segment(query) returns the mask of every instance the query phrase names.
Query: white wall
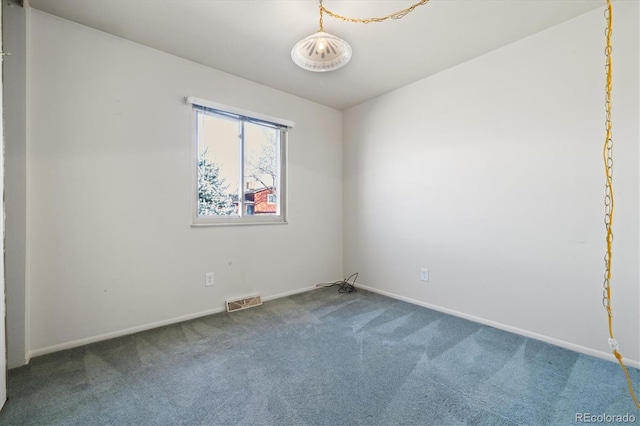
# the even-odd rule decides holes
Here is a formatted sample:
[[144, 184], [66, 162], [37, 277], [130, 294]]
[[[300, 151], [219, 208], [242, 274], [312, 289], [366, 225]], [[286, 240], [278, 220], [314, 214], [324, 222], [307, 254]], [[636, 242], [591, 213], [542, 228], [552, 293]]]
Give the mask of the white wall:
[[26, 69], [27, 9], [10, 2], [3, 2], [3, 39], [4, 49], [12, 54], [3, 60], [3, 76], [5, 83], [3, 90], [4, 105], [5, 193], [5, 266], [7, 309], [7, 355], [9, 368], [25, 364], [25, 303], [26, 206]]
[[[6, 312], [5, 289], [5, 260], [3, 255], [0, 259], [0, 316], [2, 324], [0, 331], [0, 410], [6, 401], [7, 393], [6, 372], [7, 366], [6, 349]], [[3, 70], [0, 68], [0, 141], [2, 148], [0, 151], [0, 189], [4, 195], [5, 182], [4, 181], [4, 132], [3, 123], [4, 119], [3, 110], [4, 103], [3, 92]], [[5, 205], [3, 196], [2, 205], [2, 229], [0, 241], [0, 253], [4, 253], [5, 245]], [[4, 52], [3, 35], [3, 26], [2, 17], [3, 8], [0, 4], [0, 51]], [[0, 61], [2, 63], [3, 57]]]
[[[341, 159], [342, 116], [341, 112], [33, 10], [31, 18], [31, 104], [30, 127], [29, 256], [30, 350], [36, 355], [132, 330], [223, 308], [224, 299], [255, 293], [268, 297], [304, 290], [319, 282], [342, 277], [342, 182]], [[191, 110], [181, 99], [188, 95], [295, 121], [296, 126], [289, 135], [289, 225], [190, 228], [192, 205]], [[216, 272], [216, 286], [204, 288], [206, 271]]]
[[[603, 138], [603, 12], [596, 11], [349, 110], [342, 115], [337, 111], [35, 11], [31, 25], [29, 185], [28, 346], [35, 355], [221, 308], [226, 298], [257, 292], [267, 297], [302, 290], [320, 281], [341, 278], [344, 246], [344, 273], [360, 272], [359, 280], [375, 290], [598, 355], [607, 356], [606, 316], [600, 304], [604, 246], [602, 146]], [[289, 226], [190, 228], [190, 109], [180, 101], [188, 94], [296, 121], [289, 145]], [[618, 1], [616, 6], [614, 99], [616, 211], [613, 298], [616, 332], [623, 354], [639, 365], [638, 163], [638, 3]], [[220, 285], [205, 289], [203, 272], [214, 270]], [[431, 283], [419, 282], [419, 267], [430, 267]]]
[[[604, 22], [602, 10], [597, 10], [344, 112], [344, 228], [345, 272], [360, 271], [360, 281], [374, 290], [597, 355], [609, 358], [606, 314], [601, 304], [605, 246], [603, 216], [604, 173], [601, 154], [604, 137]], [[616, 214], [614, 230], [613, 303], [616, 335], [623, 355], [639, 366], [639, 180], [638, 2], [615, 2], [613, 118], [614, 122]], [[430, 283], [419, 282], [419, 268], [430, 268]]]

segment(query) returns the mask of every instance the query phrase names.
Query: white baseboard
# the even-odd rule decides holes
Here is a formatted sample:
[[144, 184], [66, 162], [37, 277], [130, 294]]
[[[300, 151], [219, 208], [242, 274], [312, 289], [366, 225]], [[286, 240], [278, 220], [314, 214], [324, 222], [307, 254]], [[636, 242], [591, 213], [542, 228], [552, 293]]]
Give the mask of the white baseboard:
[[28, 364], [31, 358], [31, 357], [30, 353], [25, 353], [25, 357], [19, 361], [21, 361], [22, 362], [17, 364], [15, 363], [7, 364], [7, 369], [10, 370], [16, 368], [21, 367]]
[[[93, 343], [152, 329], [164, 326], [178, 323], [222, 312], [226, 312], [224, 306], [221, 307], [186, 315], [146, 324], [129, 328], [71, 341], [34, 350], [28, 352], [26, 363], [30, 362], [31, 358]], [[265, 297], [261, 300], [266, 301], [273, 300], [316, 289], [316, 287], [312, 286]]]
[[116, 331], [71, 341], [51, 346], [30, 351], [30, 358], [64, 350], [110, 339], [127, 335], [160, 327], [186, 321], [197, 318], [226, 311], [224, 307], [220, 307], [214, 309], [155, 322]]
[[[538, 340], [577, 352], [614, 362], [618, 362], [612, 354], [596, 350], [536, 333], [453, 310], [428, 303], [357, 283], [356, 287], [409, 303], [469, 320], [478, 323]], [[190, 320], [226, 311], [223, 306], [218, 308], [138, 326], [67, 342], [27, 352], [25, 364], [29, 363], [31, 358], [118, 337]], [[313, 286], [264, 297], [262, 301], [269, 301], [317, 289], [317, 286]], [[629, 366], [640, 369], [640, 361], [625, 359], [625, 363]]]
[[[551, 337], [515, 327], [471, 315], [417, 300], [386, 291], [371, 287], [358, 283], [356, 287], [399, 300], [458, 317], [506, 331], [548, 343], [560, 347], [613, 362], [618, 363], [613, 354], [578, 345]], [[631, 367], [640, 368], [640, 361], [624, 359], [625, 364]]]
[[263, 297], [262, 300], [264, 301], [268, 301], [277, 299], [290, 296], [293, 295], [307, 292], [313, 290], [317, 289], [317, 287], [315, 286], [310, 286], [312, 287], [308, 287], [300, 289], [293, 290], [288, 292], [280, 293], [275, 295]]

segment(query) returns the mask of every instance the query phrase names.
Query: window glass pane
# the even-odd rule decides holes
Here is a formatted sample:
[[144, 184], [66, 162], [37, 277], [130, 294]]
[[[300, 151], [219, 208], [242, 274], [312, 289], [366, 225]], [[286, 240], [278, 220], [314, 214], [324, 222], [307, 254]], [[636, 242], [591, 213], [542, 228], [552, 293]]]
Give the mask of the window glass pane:
[[279, 213], [277, 204], [278, 184], [278, 144], [279, 130], [251, 123], [245, 123], [244, 132], [244, 180], [245, 184], [244, 196], [247, 215], [274, 215]]
[[271, 223], [286, 223], [286, 164], [281, 162], [286, 150], [286, 128], [259, 119], [251, 118], [251, 114], [241, 114], [193, 103], [193, 109], [196, 119], [197, 169], [197, 177], [196, 205], [193, 226]]
[[198, 216], [229, 216], [238, 214], [238, 198], [240, 182], [240, 150], [238, 134], [238, 122], [209, 114], [199, 112], [196, 114], [198, 121]]

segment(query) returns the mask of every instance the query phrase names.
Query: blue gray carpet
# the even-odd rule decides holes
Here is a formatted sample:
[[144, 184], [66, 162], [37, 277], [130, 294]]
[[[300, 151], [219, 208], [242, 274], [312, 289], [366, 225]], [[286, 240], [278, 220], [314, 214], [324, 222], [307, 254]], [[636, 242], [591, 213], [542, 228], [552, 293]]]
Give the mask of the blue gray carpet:
[[[613, 416], [628, 414], [640, 425], [640, 413], [629, 398], [623, 375], [615, 364], [365, 291], [340, 295], [334, 286], [271, 301], [259, 307], [230, 314], [223, 313], [36, 358], [29, 365], [9, 371], [9, 400], [0, 416], [1, 425], [459, 425], [574, 425], [578, 415], [585, 419], [621, 420]], [[640, 371], [631, 369], [634, 384], [640, 389]]]

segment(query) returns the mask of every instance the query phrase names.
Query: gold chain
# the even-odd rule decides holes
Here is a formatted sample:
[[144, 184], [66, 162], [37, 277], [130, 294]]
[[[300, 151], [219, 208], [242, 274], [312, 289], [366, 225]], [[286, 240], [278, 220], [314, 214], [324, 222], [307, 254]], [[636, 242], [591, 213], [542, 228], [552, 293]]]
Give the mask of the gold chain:
[[640, 404], [635, 394], [629, 374], [623, 361], [623, 357], [618, 351], [618, 343], [614, 337], [611, 301], [611, 289], [610, 285], [611, 277], [612, 251], [613, 234], [612, 230], [614, 207], [613, 184], [613, 151], [611, 104], [612, 74], [612, 49], [611, 42], [613, 13], [611, 0], [607, 0], [607, 7], [605, 11], [605, 19], [607, 26], [605, 31], [606, 41], [605, 54], [606, 60], [605, 69], [606, 73], [605, 96], [605, 130], [606, 134], [603, 152], [606, 180], [604, 201], [605, 211], [606, 240], [605, 267], [602, 303], [607, 312], [609, 332], [609, 344], [625, 375], [630, 395], [637, 408], [640, 408]]
[[[610, 0], [608, 0], [608, 6], [605, 10], [605, 18], [607, 25], [605, 32], [606, 38], [606, 45], [605, 52], [606, 62], [605, 66], [606, 74], [605, 97], [605, 130], [606, 136], [603, 151], [603, 155], [606, 179], [604, 203], [605, 207], [606, 251], [604, 258], [605, 264], [605, 269], [603, 287], [603, 305], [607, 312], [608, 317], [612, 319], [612, 310], [610, 301], [611, 293], [610, 283], [611, 277], [612, 250], [613, 234], [612, 229], [614, 206], [612, 174], [613, 161], [612, 152], [613, 145], [612, 134], [611, 107], [612, 69], [612, 60], [611, 56], [612, 50], [611, 44], [612, 24], [612, 13]], [[610, 336], [612, 333], [611, 320], [609, 326]]]
[[427, 4], [429, 0], [421, 0], [407, 8], [393, 13], [383, 17], [365, 18], [366, 19], [355, 18], [351, 18], [345, 17], [330, 11], [323, 6], [321, 1], [320, 4], [320, 26], [322, 29], [322, 12], [323, 12], [332, 17], [338, 19], [348, 22], [357, 23], [362, 23], [366, 24], [374, 22], [382, 22], [391, 19], [400, 19], [412, 12], [416, 7]]

